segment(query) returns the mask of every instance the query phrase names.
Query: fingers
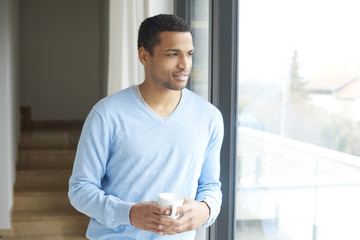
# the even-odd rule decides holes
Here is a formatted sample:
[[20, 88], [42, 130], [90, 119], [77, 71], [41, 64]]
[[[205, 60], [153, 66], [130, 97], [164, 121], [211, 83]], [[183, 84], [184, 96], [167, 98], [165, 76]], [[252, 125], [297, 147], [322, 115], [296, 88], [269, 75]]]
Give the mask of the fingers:
[[171, 210], [169, 209], [163, 208], [157, 205], [154, 205], [152, 209], [152, 211], [154, 214], [161, 215], [169, 215], [171, 214]]
[[[153, 209], [153, 213], [159, 215], [164, 215], [169, 216], [171, 215], [171, 211], [173, 210], [164, 208], [161, 207], [156, 205]], [[177, 207], [177, 210], [175, 215], [178, 216], [182, 214], [183, 212], [183, 207]]]
[[178, 209], [182, 214], [182, 215], [178, 220], [182, 222], [181, 228], [182, 227], [181, 233], [182, 232], [193, 230], [199, 228], [204, 223], [208, 220], [210, 212], [208, 205], [204, 202], [201, 202], [186, 198], [185, 197], [184, 205], [179, 209]]
[[131, 207], [129, 215], [130, 221], [132, 225], [139, 229], [155, 232], [159, 233], [165, 227], [159, 222], [160, 218], [154, 211], [156, 212], [157, 206], [153, 203], [155, 202], [143, 202], [145, 203], [141, 203], [135, 204]]
[[171, 209], [165, 209], [158, 206], [157, 205], [153, 206], [153, 212], [156, 216], [155, 221], [158, 226], [154, 227], [158, 230], [158, 234], [163, 235], [171, 235], [192, 230], [199, 228], [204, 222], [206, 222], [209, 217], [210, 212], [208, 207], [206, 203], [193, 200], [185, 197], [183, 206], [177, 208], [176, 215], [180, 215], [181, 217], [177, 219], [172, 219], [160, 216], [159, 215], [171, 215]]
[[[183, 232], [182, 223], [183, 222], [179, 219], [181, 218], [176, 219], [172, 219], [167, 217], [159, 216], [157, 215], [155, 222], [164, 228], [161, 229], [161, 233], [158, 234], [163, 235], [173, 235]], [[170, 212], [172, 212], [168, 209], [163, 210], [165, 211], [161, 211], [162, 215], [170, 215]]]
[[[160, 235], [174, 235], [184, 231], [184, 226], [187, 226], [189, 224], [183, 225], [183, 220], [188, 218], [183, 218], [173, 219], [161, 216], [160, 215], [171, 215], [171, 209], [165, 209], [157, 206], [155, 202], [145, 202], [143, 203], [134, 204], [130, 210], [129, 216], [131, 224], [137, 228], [140, 229], [157, 233]], [[179, 207], [177, 210], [177, 215], [183, 213], [183, 208]]]
[[[170, 216], [171, 214], [171, 209], [167, 209], [154, 205], [152, 209], [153, 216], [153, 220], [155, 224], [153, 227], [154, 232], [156, 232], [160, 235], [174, 235], [180, 232], [182, 232], [182, 221], [178, 219], [173, 219], [165, 217], [159, 215], [163, 215]], [[176, 214], [180, 214], [179, 208]]]
[[173, 235], [178, 233], [181, 229], [182, 228], [178, 229], [177, 226], [181, 225], [181, 222], [180, 222], [176, 220], [163, 217], [159, 216], [155, 214], [151, 213], [150, 215], [144, 217], [143, 223], [134, 225], [138, 228], [148, 231], [154, 232], [159, 234], [160, 235]]
[[174, 235], [180, 232], [182, 232], [182, 223], [180, 220], [176, 219], [172, 219], [164, 217], [160, 217], [160, 218], [157, 223], [158, 224], [159, 234], [162, 235]]

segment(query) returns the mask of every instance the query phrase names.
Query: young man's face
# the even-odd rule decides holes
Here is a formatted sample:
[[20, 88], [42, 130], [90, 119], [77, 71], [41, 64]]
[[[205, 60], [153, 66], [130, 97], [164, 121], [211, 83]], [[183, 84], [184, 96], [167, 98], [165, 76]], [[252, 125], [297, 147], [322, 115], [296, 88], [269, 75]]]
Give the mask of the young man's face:
[[147, 78], [155, 84], [162, 87], [172, 90], [181, 90], [185, 87], [189, 77], [192, 65], [192, 57], [194, 49], [192, 36], [190, 32], [162, 32], [160, 35], [161, 42], [153, 48], [153, 56], [149, 57], [148, 71]]

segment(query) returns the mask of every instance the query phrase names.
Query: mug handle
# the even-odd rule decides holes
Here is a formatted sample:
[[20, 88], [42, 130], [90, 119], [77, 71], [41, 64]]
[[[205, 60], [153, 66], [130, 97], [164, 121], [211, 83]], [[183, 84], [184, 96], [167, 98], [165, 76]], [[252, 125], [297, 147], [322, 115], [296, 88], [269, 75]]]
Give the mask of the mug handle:
[[171, 214], [170, 218], [171, 216], [171, 219], [176, 219], [177, 204], [172, 204], [172, 209]]

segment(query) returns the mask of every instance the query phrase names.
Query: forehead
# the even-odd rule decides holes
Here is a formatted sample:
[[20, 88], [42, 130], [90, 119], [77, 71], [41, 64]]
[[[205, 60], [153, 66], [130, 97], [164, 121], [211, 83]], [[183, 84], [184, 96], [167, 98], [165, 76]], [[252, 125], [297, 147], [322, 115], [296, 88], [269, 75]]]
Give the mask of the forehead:
[[182, 51], [189, 51], [194, 49], [192, 36], [190, 32], [170, 32], [166, 31], [159, 34], [160, 42], [160, 44], [154, 47], [155, 50], [156, 48], [165, 50], [168, 49], [178, 49]]

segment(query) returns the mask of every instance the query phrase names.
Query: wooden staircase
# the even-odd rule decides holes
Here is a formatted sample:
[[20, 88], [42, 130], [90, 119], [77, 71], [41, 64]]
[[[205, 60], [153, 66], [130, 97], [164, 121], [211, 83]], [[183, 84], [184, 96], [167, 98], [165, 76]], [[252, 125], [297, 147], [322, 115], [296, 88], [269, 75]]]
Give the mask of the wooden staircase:
[[57, 129], [54, 127], [38, 128], [22, 132], [19, 150], [19, 158], [17, 166], [16, 181], [14, 189], [14, 204], [12, 214], [12, 223], [11, 236], [3, 239], [20, 240], [71, 240], [81, 240], [86, 239], [85, 234], [89, 219], [88, 217], [78, 212], [71, 206], [67, 196], [68, 182], [70, 176], [75, 154], [76, 145], [79, 138], [81, 125], [78, 127], [63, 128]]

